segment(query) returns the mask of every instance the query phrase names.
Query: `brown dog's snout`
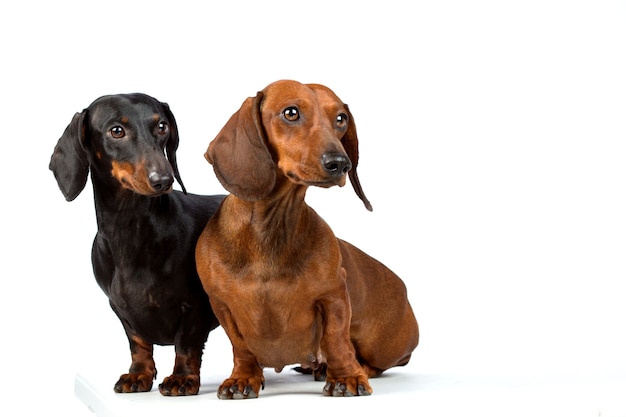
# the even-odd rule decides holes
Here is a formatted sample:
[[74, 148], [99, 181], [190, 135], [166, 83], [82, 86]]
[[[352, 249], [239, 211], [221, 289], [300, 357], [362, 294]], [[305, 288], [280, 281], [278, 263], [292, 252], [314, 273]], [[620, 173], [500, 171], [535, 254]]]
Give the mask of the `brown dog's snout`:
[[350, 159], [345, 154], [336, 152], [326, 153], [322, 155], [322, 164], [324, 169], [328, 174], [334, 178], [338, 178], [343, 176], [348, 173], [352, 166]]

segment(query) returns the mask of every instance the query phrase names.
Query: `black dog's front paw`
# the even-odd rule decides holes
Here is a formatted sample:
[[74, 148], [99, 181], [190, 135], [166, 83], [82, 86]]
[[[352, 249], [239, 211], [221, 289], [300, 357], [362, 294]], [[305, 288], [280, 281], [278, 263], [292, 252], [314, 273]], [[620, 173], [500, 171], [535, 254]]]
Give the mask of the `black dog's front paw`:
[[198, 394], [200, 386], [200, 379], [198, 375], [188, 375], [180, 376], [172, 375], [165, 378], [161, 384], [159, 384], [159, 390], [162, 395], [167, 396], [177, 396], [194, 395]]
[[152, 388], [154, 376], [150, 373], [129, 373], [121, 375], [119, 379], [114, 386], [114, 391], [117, 393], [123, 393], [146, 392], [150, 391]]

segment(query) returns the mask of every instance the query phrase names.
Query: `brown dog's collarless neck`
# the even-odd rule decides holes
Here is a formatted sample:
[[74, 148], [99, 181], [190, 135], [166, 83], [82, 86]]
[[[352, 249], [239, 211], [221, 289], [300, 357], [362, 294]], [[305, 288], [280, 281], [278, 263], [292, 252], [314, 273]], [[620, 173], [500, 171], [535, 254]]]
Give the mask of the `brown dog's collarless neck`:
[[277, 185], [271, 193], [261, 200], [251, 202], [242, 200], [233, 195], [229, 198], [236, 199], [235, 207], [240, 210], [238, 218], [247, 225], [252, 233], [249, 237], [255, 239], [259, 244], [261, 248], [267, 248], [273, 251], [282, 251], [286, 248], [299, 246], [299, 236], [309, 233], [308, 229], [312, 226], [310, 220], [310, 208], [304, 203], [304, 196], [308, 187], [291, 183], [288, 179], [277, 180]]

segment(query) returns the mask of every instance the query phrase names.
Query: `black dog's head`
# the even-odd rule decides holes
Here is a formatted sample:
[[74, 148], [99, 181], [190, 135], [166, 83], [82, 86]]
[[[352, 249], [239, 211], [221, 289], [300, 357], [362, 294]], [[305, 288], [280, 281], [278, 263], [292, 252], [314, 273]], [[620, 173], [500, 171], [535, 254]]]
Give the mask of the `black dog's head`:
[[53, 152], [49, 167], [53, 172], [61, 190], [68, 201], [75, 199], [83, 189], [90, 169], [92, 174], [114, 186], [121, 187], [142, 195], [155, 196], [170, 192], [175, 178], [186, 192], [179, 174], [176, 161], [176, 152], [179, 141], [175, 118], [167, 105], [147, 95], [137, 93], [131, 94], [111, 95], [100, 97], [80, 113], [76, 113], [60, 138]]

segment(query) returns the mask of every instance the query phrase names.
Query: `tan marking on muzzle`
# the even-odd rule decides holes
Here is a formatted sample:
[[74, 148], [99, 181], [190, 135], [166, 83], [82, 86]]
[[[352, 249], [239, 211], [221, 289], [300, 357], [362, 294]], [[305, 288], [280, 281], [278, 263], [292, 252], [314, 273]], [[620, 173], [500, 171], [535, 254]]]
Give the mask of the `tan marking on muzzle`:
[[112, 161], [112, 175], [123, 187], [141, 195], [150, 196], [158, 195], [164, 193], [161, 191], [155, 191], [151, 186], [149, 182], [147, 169], [146, 169], [144, 161], [134, 165], [128, 162]]

